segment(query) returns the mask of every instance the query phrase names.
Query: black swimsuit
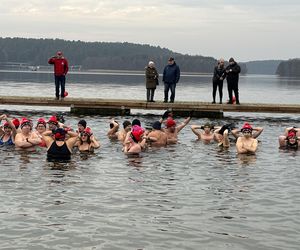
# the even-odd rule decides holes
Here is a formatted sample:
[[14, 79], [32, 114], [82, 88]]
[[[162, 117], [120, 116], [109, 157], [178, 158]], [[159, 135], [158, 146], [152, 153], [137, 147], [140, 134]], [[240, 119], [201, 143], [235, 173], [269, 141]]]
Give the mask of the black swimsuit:
[[47, 152], [47, 160], [50, 161], [69, 161], [71, 158], [71, 153], [68, 148], [65, 142], [62, 146], [58, 146], [55, 141], [51, 144], [51, 145]]

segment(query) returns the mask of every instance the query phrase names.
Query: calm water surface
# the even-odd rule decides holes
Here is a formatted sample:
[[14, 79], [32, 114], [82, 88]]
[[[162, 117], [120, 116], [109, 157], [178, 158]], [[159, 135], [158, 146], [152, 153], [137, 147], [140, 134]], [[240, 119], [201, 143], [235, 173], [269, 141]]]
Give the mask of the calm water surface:
[[[233, 145], [227, 150], [220, 149], [215, 144], [205, 145], [195, 140], [189, 126], [182, 130], [179, 136], [180, 143], [159, 150], [150, 148], [138, 158], [129, 158], [123, 155], [120, 144], [106, 139], [106, 133], [110, 117], [84, 116], [103, 146], [94, 155], [84, 156], [75, 154], [71, 162], [66, 164], [47, 163], [44, 150], [34, 153], [23, 153], [0, 148], [0, 161], [2, 170], [0, 174], [0, 235], [1, 249], [299, 249], [300, 218], [299, 171], [300, 152], [278, 150], [277, 138], [287, 126], [300, 126], [300, 120], [297, 115], [241, 114], [227, 114], [224, 120], [193, 119], [190, 124], [202, 124], [208, 121], [218, 124], [233, 122], [240, 126], [246, 121], [266, 129], [259, 138], [259, 149], [256, 156], [237, 156]], [[120, 81], [119, 76], [99, 75], [90, 80], [70, 81], [68, 88], [71, 95], [76, 97], [135, 98], [140, 95], [140, 99], [144, 98], [143, 76], [122, 76], [125, 81]], [[254, 102], [256, 96], [258, 102], [299, 103], [299, 82], [295, 79], [279, 79], [275, 77], [254, 76], [241, 78], [244, 87], [241, 93], [243, 102]], [[49, 80], [41, 81], [9, 79], [12, 75], [6, 75], [1, 81], [0, 95], [52, 96], [54, 88], [49, 75]], [[178, 86], [178, 99], [187, 100], [187, 92], [192, 100], [210, 101], [210, 76], [186, 77], [185, 85]], [[3, 106], [4, 109], [13, 109], [12, 114], [19, 117], [23, 114], [35, 120], [40, 117], [49, 118], [52, 112], [51, 108], [42, 111], [37, 108], [23, 108], [24, 112], [16, 108]], [[144, 127], [148, 127], [159, 117], [138, 115]], [[66, 123], [74, 127], [80, 118], [66, 112]], [[115, 117], [121, 122], [135, 117]], [[162, 99], [162, 85], [156, 96]], [[184, 118], [175, 118], [180, 123]], [[120, 82], [126, 82], [126, 87]]]

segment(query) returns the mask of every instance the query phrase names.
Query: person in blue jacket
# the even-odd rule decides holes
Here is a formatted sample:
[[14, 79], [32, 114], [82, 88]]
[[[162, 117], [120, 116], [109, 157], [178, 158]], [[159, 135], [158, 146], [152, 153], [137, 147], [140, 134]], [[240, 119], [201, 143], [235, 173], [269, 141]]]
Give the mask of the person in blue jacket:
[[174, 58], [172, 57], [170, 57], [168, 61], [168, 65], [164, 68], [163, 74], [164, 90], [164, 101], [165, 103], [168, 102], [168, 96], [169, 90], [171, 91], [170, 102], [173, 103], [175, 99], [175, 91], [176, 85], [178, 82], [180, 78], [180, 71], [179, 67], [175, 62]]

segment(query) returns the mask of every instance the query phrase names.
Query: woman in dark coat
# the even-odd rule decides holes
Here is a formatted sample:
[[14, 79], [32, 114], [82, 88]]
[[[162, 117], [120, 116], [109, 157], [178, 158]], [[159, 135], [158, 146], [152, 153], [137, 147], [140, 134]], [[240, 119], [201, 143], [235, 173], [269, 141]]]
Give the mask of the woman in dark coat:
[[149, 60], [148, 66], [147, 66], [145, 71], [146, 81], [146, 86], [147, 92], [146, 94], [147, 102], [154, 102], [154, 95], [156, 87], [159, 83], [158, 81], [159, 75], [155, 67], [155, 66], [154, 62], [150, 61]]
[[213, 97], [213, 102], [211, 103], [215, 104], [216, 102], [216, 97], [217, 87], [219, 91], [219, 103], [222, 104], [223, 90], [223, 81], [226, 76], [226, 73], [224, 65], [224, 59], [220, 58], [222, 59], [219, 59], [218, 64], [214, 69], [213, 82], [213, 91], [212, 95]]

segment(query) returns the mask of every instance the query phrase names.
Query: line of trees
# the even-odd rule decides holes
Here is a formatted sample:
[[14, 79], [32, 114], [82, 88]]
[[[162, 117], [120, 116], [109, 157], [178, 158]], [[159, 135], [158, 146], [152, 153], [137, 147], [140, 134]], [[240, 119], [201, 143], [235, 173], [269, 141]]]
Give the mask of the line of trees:
[[285, 76], [296, 77], [300, 77], [300, 59], [289, 59], [291, 60], [283, 61], [279, 64], [277, 69], [276, 72], [279, 76]]
[[[83, 69], [87, 70], [96, 69], [125, 70], [143, 70], [149, 60], [154, 61], [158, 69], [162, 69], [166, 64], [169, 57], [173, 56], [180, 67], [181, 71], [188, 72], [212, 73], [217, 61], [214, 57], [183, 55], [164, 48], [147, 45], [129, 43], [105, 42], [94, 42], [72, 41], [68, 41], [60, 39], [38, 39], [16, 38], [0, 38], [0, 62], [13, 62], [26, 63], [37, 66], [38, 65], [43, 66], [47, 65], [48, 58], [55, 54], [57, 50], [61, 50], [69, 61], [70, 65], [81, 65]], [[247, 73], [246, 65], [241, 62], [242, 73]]]

